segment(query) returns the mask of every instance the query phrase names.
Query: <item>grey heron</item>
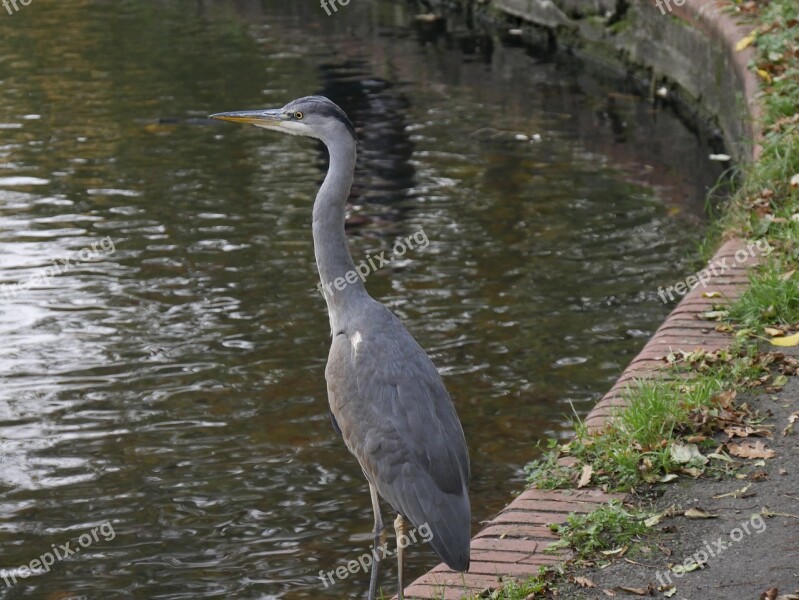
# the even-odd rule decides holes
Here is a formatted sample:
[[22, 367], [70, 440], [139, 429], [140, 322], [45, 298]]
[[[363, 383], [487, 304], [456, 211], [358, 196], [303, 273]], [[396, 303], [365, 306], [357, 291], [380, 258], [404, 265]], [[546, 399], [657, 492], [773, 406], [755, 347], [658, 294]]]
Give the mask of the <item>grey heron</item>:
[[[326, 97], [312, 96], [297, 99], [278, 109], [218, 113], [210, 116], [215, 119], [250, 124], [267, 129], [322, 140], [329, 152], [329, 168], [313, 205], [312, 228], [315, 257], [329, 316], [332, 341], [325, 372], [332, 423], [351, 453], [356, 457], [368, 481], [374, 515], [374, 547], [377, 551], [385, 542], [379, 496], [386, 500], [397, 514], [394, 524], [397, 541], [404, 535], [408, 522], [416, 528], [427, 526], [430, 533], [429, 543], [445, 564], [457, 571], [468, 570], [470, 555], [469, 459], [464, 434], [452, 401], [430, 358], [391, 311], [371, 297], [356, 272], [345, 234], [345, 206], [353, 181], [356, 156], [356, 133], [345, 112]], [[382, 551], [375, 553], [370, 572], [369, 600], [375, 600]], [[403, 599], [403, 546], [397, 544], [399, 598]]]

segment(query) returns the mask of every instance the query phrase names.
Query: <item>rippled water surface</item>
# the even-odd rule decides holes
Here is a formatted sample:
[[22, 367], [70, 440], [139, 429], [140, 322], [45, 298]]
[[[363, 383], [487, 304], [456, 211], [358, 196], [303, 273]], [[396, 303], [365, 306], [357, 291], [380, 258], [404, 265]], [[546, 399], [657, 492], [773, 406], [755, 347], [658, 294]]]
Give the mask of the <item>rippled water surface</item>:
[[[204, 119], [209, 112], [280, 105], [297, 96], [323, 92], [347, 109], [360, 133], [360, 158], [348, 222], [355, 257], [390, 252], [396, 240], [421, 232], [429, 242], [369, 277], [368, 290], [398, 313], [440, 367], [463, 420], [473, 463], [474, 528], [498, 510], [522, 484], [521, 468], [544, 438], [565, 434], [572, 408], [583, 414], [600, 397], [668, 311], [657, 297], [657, 287], [683, 279], [701, 229], [702, 197], [717, 174], [706, 149], [675, 118], [566, 60], [550, 60], [452, 22], [421, 22], [401, 3], [357, 0], [328, 18], [315, 1], [35, 1], [11, 16], [0, 10], [0, 422], [0, 574], [17, 576], [16, 584], [0, 580], [0, 599], [357, 598], [368, 586], [364, 573], [326, 590], [317, 577], [368, 549], [371, 505], [361, 472], [330, 428], [323, 374], [330, 336], [324, 305], [317, 293], [310, 232], [310, 205], [324, 172], [326, 156], [316, 142]], [[108, 521], [113, 527], [43, 574], [23, 579], [18, 567]], [[429, 549], [413, 547], [409, 577], [436, 563]]]

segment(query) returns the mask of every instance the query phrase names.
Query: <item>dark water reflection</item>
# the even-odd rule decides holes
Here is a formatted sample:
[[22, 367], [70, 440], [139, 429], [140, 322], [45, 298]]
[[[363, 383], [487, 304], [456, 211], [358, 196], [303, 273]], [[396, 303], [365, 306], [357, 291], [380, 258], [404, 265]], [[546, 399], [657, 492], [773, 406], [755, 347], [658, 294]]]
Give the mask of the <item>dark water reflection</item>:
[[[295, 96], [322, 92], [343, 104], [357, 124], [362, 144], [350, 221], [353, 251], [358, 257], [390, 249], [395, 240], [423, 229], [431, 244], [371, 276], [367, 287], [400, 315], [442, 369], [464, 423], [472, 457], [475, 526], [503, 505], [521, 484], [520, 470], [542, 438], [564, 434], [572, 408], [583, 414], [606, 389], [667, 312], [655, 290], [684, 276], [700, 229], [702, 197], [718, 171], [704, 160], [709, 151], [673, 118], [567, 63], [541, 60], [449, 22], [433, 30], [396, 3], [358, 1], [328, 18], [316, 3], [192, 1], [159, 2], [37, 0], [15, 15], [0, 14], [0, 284], [27, 283], [59, 258], [70, 257], [108, 236], [116, 249], [73, 264], [68, 272], [0, 299], [0, 569], [13, 570], [110, 519], [116, 538], [93, 543], [45, 574], [0, 587], [0, 598], [355, 598], [366, 589], [366, 574], [325, 590], [316, 577], [367, 549], [371, 519], [368, 494], [358, 468], [330, 430], [322, 371], [328, 348], [328, 322], [316, 286], [310, 234], [310, 202], [323, 175], [326, 157], [313, 142], [204, 121], [209, 112], [281, 104]], [[414, 549], [410, 567], [415, 574], [434, 562], [427, 549]]]

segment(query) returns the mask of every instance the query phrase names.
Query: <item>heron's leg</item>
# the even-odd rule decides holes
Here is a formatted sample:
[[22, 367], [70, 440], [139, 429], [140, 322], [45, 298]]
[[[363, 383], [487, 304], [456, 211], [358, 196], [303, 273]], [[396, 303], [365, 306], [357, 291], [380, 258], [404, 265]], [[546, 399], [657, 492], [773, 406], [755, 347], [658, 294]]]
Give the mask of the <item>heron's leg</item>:
[[398, 589], [397, 600], [404, 600], [403, 591], [404, 593], [403, 576], [403, 558], [404, 548], [400, 542], [406, 531], [406, 523], [404, 517], [399, 513], [394, 523], [397, 546], [398, 574]]
[[383, 536], [383, 523], [379, 505], [379, 501], [377, 491], [370, 481], [370, 491], [374, 515], [374, 550], [369, 589], [368, 600], [375, 600], [378, 580], [379, 567], [382, 557], [382, 553], [381, 544]]

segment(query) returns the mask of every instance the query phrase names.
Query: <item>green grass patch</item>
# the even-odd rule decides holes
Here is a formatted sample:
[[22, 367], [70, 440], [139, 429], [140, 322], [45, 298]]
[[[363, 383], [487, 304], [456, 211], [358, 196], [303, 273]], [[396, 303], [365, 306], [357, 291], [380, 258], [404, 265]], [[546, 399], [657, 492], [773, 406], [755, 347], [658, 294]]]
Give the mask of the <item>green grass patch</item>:
[[593, 512], [582, 514], [572, 513], [565, 524], [551, 526], [561, 539], [549, 547], [554, 550], [564, 548], [572, 549], [579, 560], [594, 560], [602, 551], [624, 554], [635, 541], [640, 541], [647, 533], [649, 529], [644, 522], [648, 515], [630, 512], [619, 501], [613, 501]]
[[750, 67], [760, 78], [764, 92], [759, 99], [762, 108], [761, 139], [762, 152], [756, 163], [741, 166], [740, 187], [726, 207], [714, 230], [740, 235], [748, 239], [763, 238], [774, 250], [752, 275], [750, 288], [730, 309], [730, 322], [759, 336], [766, 326], [798, 324], [799, 320], [799, 280], [790, 274], [799, 266], [799, 116], [799, 14], [795, 0], [770, 0], [758, 4], [754, 10], [738, 1], [731, 2], [731, 9], [748, 13], [757, 25], [754, 40], [757, 58]]
[[741, 345], [735, 350], [712, 353], [694, 352], [669, 357], [673, 365], [662, 378], [633, 382], [624, 395], [627, 406], [614, 412], [605, 429], [591, 433], [579, 419], [575, 425], [575, 437], [565, 444], [550, 440], [542, 457], [526, 466], [529, 482], [539, 489], [571, 488], [580, 482], [615, 491], [628, 491], [642, 484], [656, 482], [673, 473], [697, 474], [711, 469], [725, 470], [724, 466], [711, 466], [699, 456], [687, 457], [685, 451], [686, 444], [695, 444], [697, 436], [711, 434], [717, 418], [724, 412], [734, 414], [734, 407], [730, 406], [731, 391], [738, 387], [754, 387], [771, 381], [768, 358], [759, 354], [752, 343]]
[[555, 569], [544, 567], [540, 567], [538, 576], [529, 577], [526, 581], [518, 582], [514, 580], [509, 580], [503, 585], [502, 589], [494, 591], [488, 598], [491, 600], [526, 600], [529, 598], [543, 598], [547, 597], [553, 579], [560, 574]]
[[750, 274], [750, 286], [730, 308], [730, 320], [756, 332], [769, 325], [789, 325], [799, 322], [799, 278], [794, 269], [788, 269], [781, 258], [777, 258], [764, 264]]

